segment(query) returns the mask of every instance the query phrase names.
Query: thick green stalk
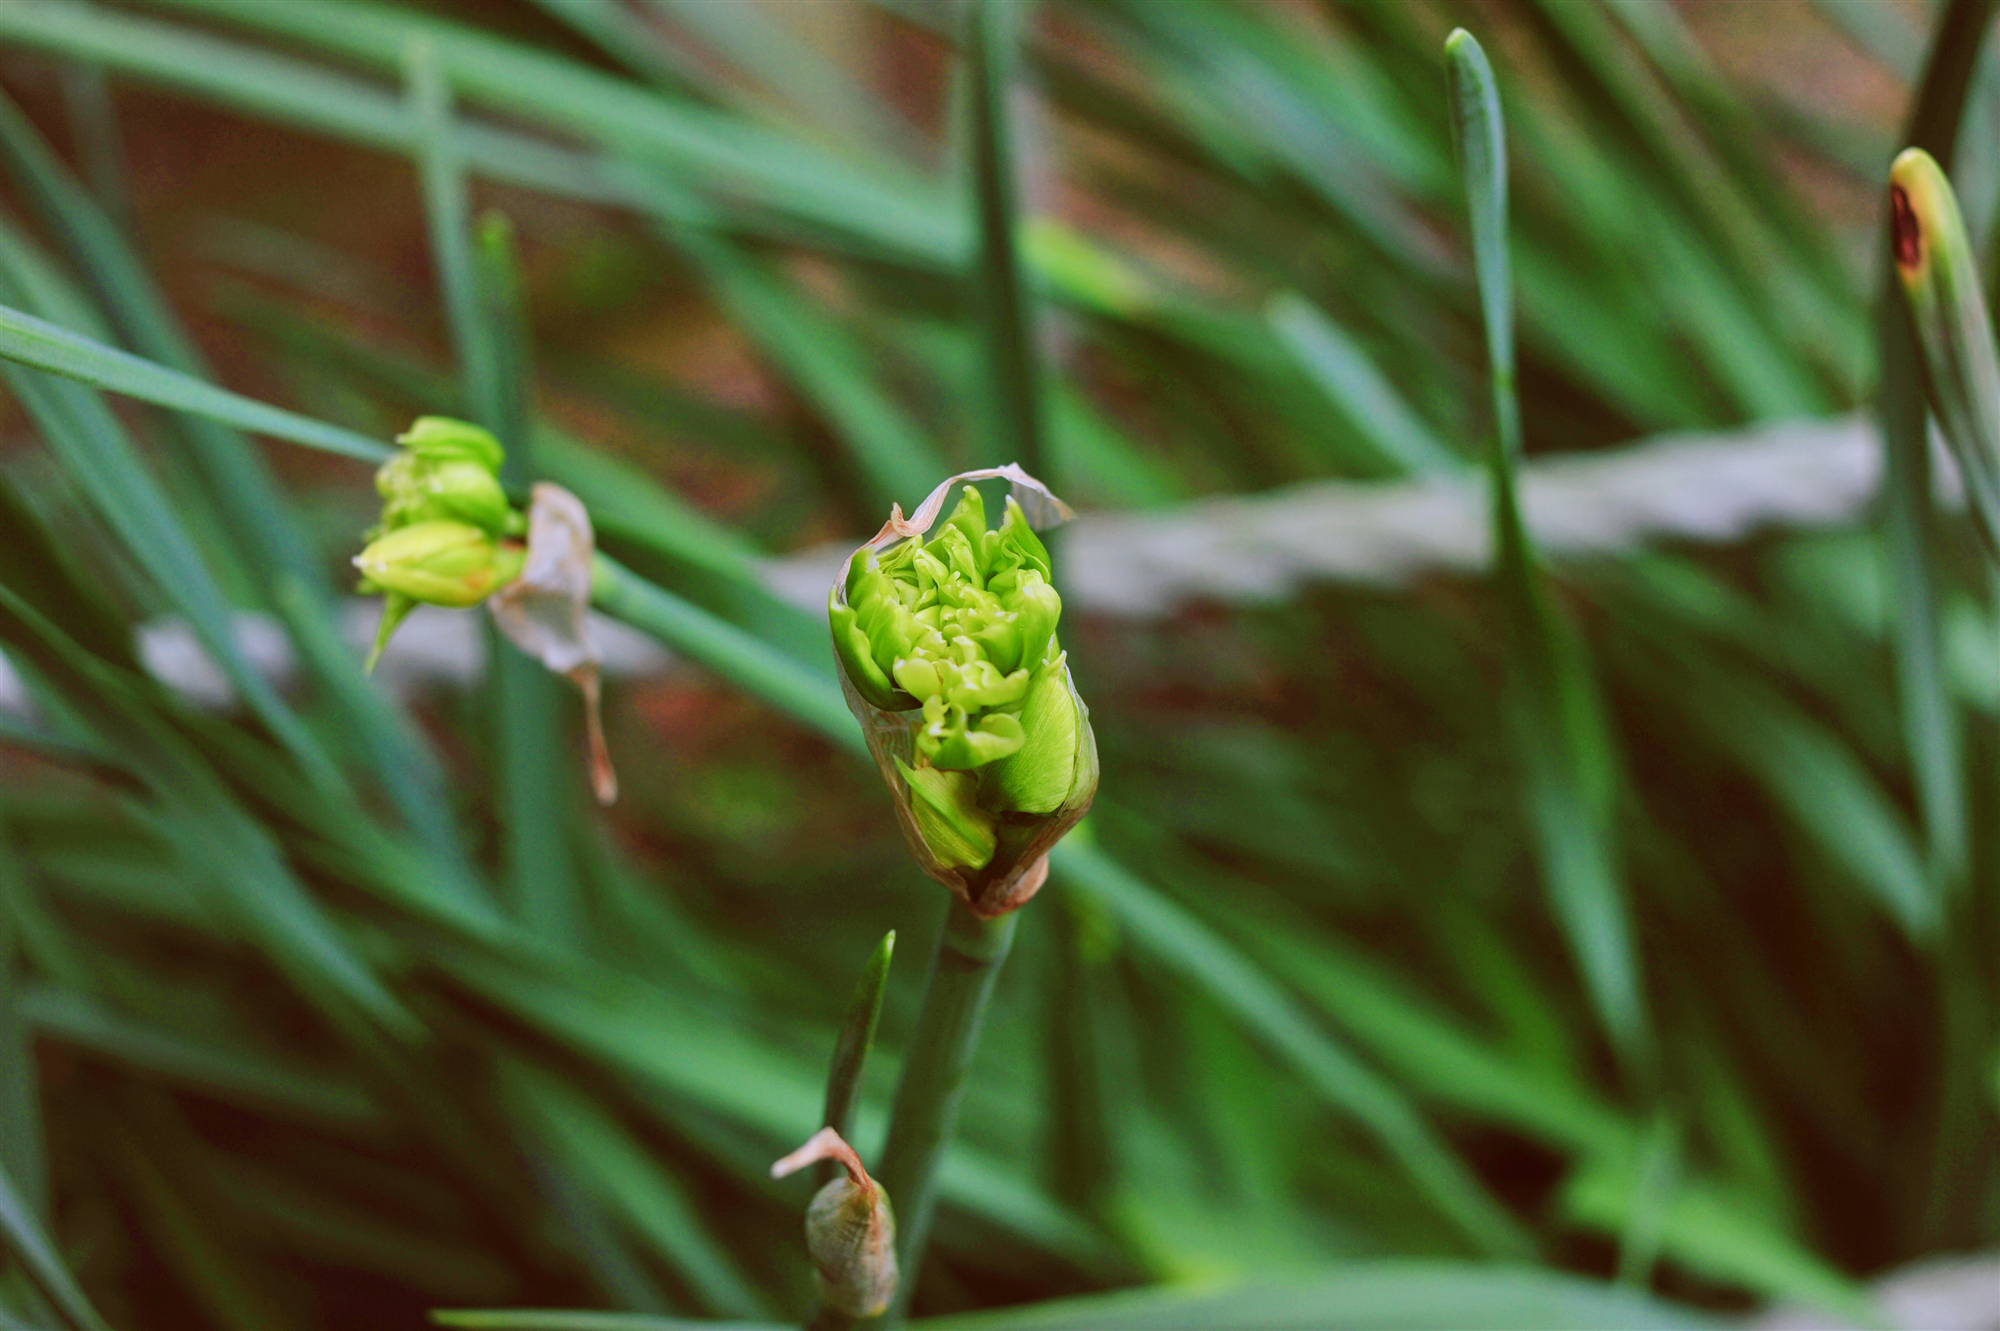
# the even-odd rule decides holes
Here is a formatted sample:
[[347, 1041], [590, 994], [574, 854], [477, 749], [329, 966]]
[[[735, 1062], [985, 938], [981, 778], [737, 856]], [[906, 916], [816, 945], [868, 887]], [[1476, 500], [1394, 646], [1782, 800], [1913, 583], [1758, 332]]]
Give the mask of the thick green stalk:
[[1013, 912], [991, 920], [981, 919], [955, 897], [933, 955], [922, 1008], [892, 1112], [888, 1138], [877, 1177], [895, 1209], [898, 1223], [897, 1256], [903, 1283], [889, 1317], [896, 1321], [907, 1311], [922, 1262], [936, 1198], [936, 1177], [945, 1147], [953, 1135], [988, 1001], [1012, 941], [1017, 918]]

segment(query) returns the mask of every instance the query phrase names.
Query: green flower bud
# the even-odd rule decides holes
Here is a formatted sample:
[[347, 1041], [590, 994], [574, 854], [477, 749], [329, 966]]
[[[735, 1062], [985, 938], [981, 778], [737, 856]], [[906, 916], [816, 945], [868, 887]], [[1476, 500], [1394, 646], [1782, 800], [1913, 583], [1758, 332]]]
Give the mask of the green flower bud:
[[417, 602], [456, 607], [474, 607], [501, 584], [518, 575], [524, 558], [520, 547], [497, 544], [480, 528], [461, 522], [433, 521], [397, 529], [371, 542], [353, 561], [371, 588], [401, 594]]
[[924, 539], [954, 482], [947, 482], [906, 522], [897, 511], [878, 538], [856, 553], [829, 595], [829, 620], [846, 696], [898, 801], [899, 819], [919, 865], [985, 915], [1001, 914], [1023, 903], [1046, 875], [1046, 852], [1083, 814], [1094, 795], [1098, 766], [1086, 710], [1076, 696], [1057, 636], [1062, 601], [1052, 586], [1049, 556], [1016, 496], [1029, 497], [1045, 518], [1067, 512], [1032, 478], [1012, 467], [998, 472], [1016, 482], [998, 529], [990, 529], [979, 491], [965, 485], [952, 512]]
[[408, 430], [396, 439], [412, 453], [434, 461], [461, 460], [476, 464], [490, 474], [497, 475], [504, 463], [504, 449], [491, 433], [471, 423], [439, 416], [425, 416], [417, 419]]
[[831, 1128], [822, 1128], [802, 1148], [772, 1165], [773, 1177], [783, 1177], [819, 1160], [834, 1159], [845, 1172], [822, 1187], [808, 1207], [805, 1225], [808, 1253], [814, 1266], [821, 1303], [851, 1318], [875, 1318], [887, 1310], [895, 1296], [900, 1279], [895, 1254], [895, 1221], [887, 1194], [866, 1172], [854, 1150]]
[[511, 530], [514, 514], [496, 476], [481, 463], [457, 454], [438, 457], [408, 449], [383, 464], [374, 478], [377, 490], [383, 499], [382, 530], [389, 531], [427, 521], [454, 521], [472, 524], [496, 536]]
[[2000, 557], [2000, 360], [1974, 254], [1952, 188], [1936, 162], [1920, 149], [1907, 149], [1894, 160], [1890, 181], [1892, 252], [1904, 295], [1929, 404], [1960, 472], [1975, 529], [1993, 556]]

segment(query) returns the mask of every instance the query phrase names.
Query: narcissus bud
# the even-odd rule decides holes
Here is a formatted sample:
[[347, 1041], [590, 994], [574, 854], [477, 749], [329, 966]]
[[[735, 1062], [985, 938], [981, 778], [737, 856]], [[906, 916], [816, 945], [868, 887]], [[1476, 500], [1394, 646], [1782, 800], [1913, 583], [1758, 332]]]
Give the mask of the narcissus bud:
[[386, 531], [426, 521], [448, 520], [465, 522], [497, 535], [510, 530], [513, 512], [496, 476], [478, 463], [461, 459], [431, 460], [407, 450], [386, 461], [376, 473], [375, 486], [383, 500], [382, 529]]
[[871, 1318], [885, 1313], [896, 1294], [899, 1276], [895, 1253], [895, 1222], [887, 1195], [867, 1173], [855, 1152], [831, 1127], [821, 1129], [798, 1150], [772, 1165], [772, 1177], [783, 1177], [819, 1160], [833, 1159], [841, 1165], [845, 1174], [827, 1183], [809, 1204], [805, 1225], [808, 1251], [823, 1304], [853, 1318]]
[[[1068, 511], [1035, 479], [1013, 466], [956, 476], [937, 489], [907, 522], [897, 508], [879, 536], [855, 553], [829, 595], [829, 620], [847, 699], [897, 800], [899, 819], [918, 864], [984, 916], [996, 916], [1023, 904], [1045, 878], [1047, 850], [1082, 816], [1094, 795], [1098, 768], [1087, 708], [1077, 696], [1056, 634], [1062, 603], [1051, 583], [1051, 559], [1030, 522], [1030, 506], [1043, 525], [1069, 517]], [[1015, 485], [998, 529], [989, 528], [983, 499], [971, 485], [963, 485], [951, 515], [925, 540], [955, 484], [1003, 476]]]
[[470, 523], [494, 535], [520, 535], [523, 528], [518, 514], [511, 509], [497, 476], [505, 454], [490, 432], [466, 422], [429, 416], [420, 418], [397, 440], [406, 447], [382, 465], [376, 474], [375, 485], [384, 502], [379, 533], [427, 521], [449, 520]]
[[497, 474], [504, 461], [504, 450], [496, 438], [488, 431], [471, 423], [441, 416], [424, 416], [418, 418], [407, 431], [397, 437], [397, 441], [412, 452], [436, 460], [459, 459], [477, 464], [488, 472]]
[[477, 526], [455, 521], [431, 521], [398, 528], [372, 541], [353, 561], [371, 589], [399, 593], [417, 602], [468, 608], [481, 602], [497, 587], [518, 575], [526, 553], [519, 544], [498, 542]]
[[398, 624], [420, 603], [457, 607], [476, 606], [496, 588], [518, 576], [526, 556], [522, 547], [512, 542], [495, 542], [482, 528], [461, 522], [435, 521], [398, 528], [371, 541], [352, 561], [363, 577], [361, 591], [385, 593], [384, 612], [365, 668], [371, 671]]
[[360, 591], [385, 593], [384, 611], [366, 668], [372, 670], [397, 626], [420, 602], [461, 608], [487, 603], [499, 630], [518, 648], [577, 685], [584, 697], [593, 789], [602, 804], [614, 801], [617, 786], [602, 728], [599, 677], [601, 654], [588, 621], [595, 555], [593, 526], [585, 506], [569, 491], [547, 482], [533, 486], [528, 514], [513, 510], [497, 478], [505, 453], [490, 431], [447, 417], [424, 416], [397, 438], [406, 448], [379, 468], [375, 484], [384, 501], [381, 524], [368, 534], [369, 543], [354, 562], [364, 575]]
[[1890, 180], [1892, 253], [1917, 347], [1927, 399], [1961, 474], [1976, 532], [1984, 539], [1989, 555], [2000, 560], [2000, 359], [1972, 248], [1952, 188], [1936, 162], [1920, 149], [1907, 149], [1894, 160]]

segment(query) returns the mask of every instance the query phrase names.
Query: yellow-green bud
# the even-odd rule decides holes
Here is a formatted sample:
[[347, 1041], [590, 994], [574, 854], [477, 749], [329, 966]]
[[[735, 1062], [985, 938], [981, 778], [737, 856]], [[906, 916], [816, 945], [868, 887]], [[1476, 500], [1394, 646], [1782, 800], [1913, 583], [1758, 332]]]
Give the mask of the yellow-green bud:
[[397, 440], [413, 453], [439, 461], [457, 459], [474, 462], [490, 474], [497, 474], [504, 463], [504, 449], [490, 432], [471, 423], [439, 416], [419, 417]]
[[873, 1318], [886, 1311], [897, 1293], [899, 1274], [895, 1254], [895, 1222], [888, 1196], [868, 1174], [854, 1151], [831, 1127], [821, 1129], [802, 1148], [772, 1165], [773, 1177], [783, 1177], [819, 1160], [834, 1159], [845, 1172], [821, 1188], [809, 1205], [805, 1225], [808, 1253], [813, 1265], [822, 1303], [851, 1318]]
[[383, 500], [382, 530], [389, 531], [427, 521], [457, 521], [472, 524], [496, 536], [512, 529], [514, 514], [496, 476], [481, 464], [462, 455], [432, 456], [406, 449], [383, 464], [376, 474], [375, 485]]
[[[1047, 850], [1082, 816], [1094, 795], [1098, 770], [1087, 710], [1076, 695], [1057, 635], [1062, 601], [1051, 584], [1051, 560], [1016, 495], [1058, 519], [1068, 513], [1037, 481], [1013, 467], [959, 476], [938, 489], [908, 522], [897, 511], [877, 539], [856, 552], [829, 595], [829, 619], [846, 697], [897, 800], [900, 822], [919, 866], [985, 916], [1020, 906], [1043, 880]], [[964, 485], [954, 510], [925, 538], [956, 481], [1001, 474], [1016, 484], [998, 529], [988, 529], [984, 502], [976, 488]]]
[[519, 574], [524, 555], [518, 546], [496, 543], [483, 529], [463, 522], [431, 521], [400, 528], [373, 540], [353, 561], [370, 588], [400, 594], [416, 602], [456, 607], [472, 607], [482, 602], [495, 588]]
[[1972, 247], [1950, 184], [1936, 162], [1921, 149], [1901, 152], [1891, 168], [1890, 188], [1892, 252], [1918, 350], [1927, 399], [1961, 474], [1976, 532], [1985, 540], [1989, 555], [2000, 560], [2000, 361]]

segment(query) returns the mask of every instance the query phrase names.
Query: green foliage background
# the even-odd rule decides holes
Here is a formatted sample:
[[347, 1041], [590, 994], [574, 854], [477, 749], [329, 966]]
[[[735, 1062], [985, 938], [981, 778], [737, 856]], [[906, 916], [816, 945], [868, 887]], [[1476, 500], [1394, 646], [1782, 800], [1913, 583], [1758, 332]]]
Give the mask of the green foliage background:
[[[1497, 425], [1442, 49], [1455, 24], [1485, 41], [1505, 108], [1520, 412], [1527, 454], [1600, 449], [1661, 431], [1830, 414], [1881, 398], [1902, 429], [1882, 524], [1544, 566], [1503, 504], [1496, 578], [1317, 590], [1265, 608], [1194, 607], [1160, 623], [1075, 615], [1064, 631], [1104, 761], [1099, 804], [1024, 917], [988, 1029], [915, 1311], [962, 1327], [1697, 1325], [1776, 1298], [1862, 1318], [1860, 1277], [2000, 1239], [1995, 628], [1988, 578], [1960, 518], [1932, 509], [1912, 363], [1876, 348], [1879, 189], [1906, 122], [1941, 155], [1969, 98], [1959, 188], [1977, 237], [1994, 232], [1992, 2], [1923, 7], [1052, 0], [1021, 12], [1012, 161], [1000, 86], [963, 76], [952, 4], [553, 0], [393, 5], [370, 0], [19, 0], [0, 9], [1, 305], [8, 412], [0, 469], [0, 642], [35, 710], [0, 714], [0, 1326], [418, 1327], [432, 1308], [622, 1309], [652, 1322], [467, 1313], [464, 1326], [664, 1326], [674, 1316], [796, 1321], [811, 1303], [798, 1225], [809, 1189], [765, 1169], [812, 1130], [845, 996], [884, 930], [903, 936], [856, 1134], [872, 1155], [943, 895], [910, 866], [834, 686], [823, 625], [766, 590], [756, 558], [868, 531], [955, 468], [1020, 459], [1081, 508], [1152, 509], [1315, 478], [1477, 477]], [[406, 714], [364, 681], [338, 627], [348, 557], [374, 506], [364, 459], [425, 410], [478, 418], [510, 445], [513, 485], [548, 477], [581, 495], [624, 574], [604, 608], [664, 640], [683, 664], [609, 693], [622, 803], [588, 809], [570, 692], [504, 648], [480, 684], [426, 692]], [[240, 705], [204, 712], [151, 681], [131, 630], [168, 614], [204, 642]], [[280, 624], [297, 669], [272, 685], [230, 631], [244, 610]], [[1014, 182], [1023, 269], [976, 240]], [[1475, 217], [1491, 199], [1468, 138]], [[1012, 354], [1026, 320], [1047, 365]]]

